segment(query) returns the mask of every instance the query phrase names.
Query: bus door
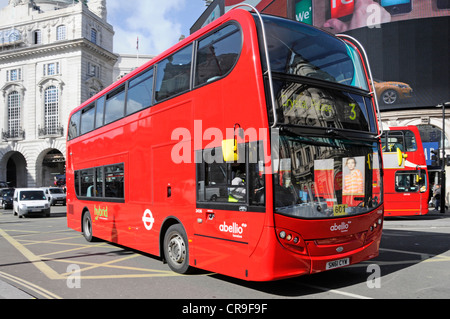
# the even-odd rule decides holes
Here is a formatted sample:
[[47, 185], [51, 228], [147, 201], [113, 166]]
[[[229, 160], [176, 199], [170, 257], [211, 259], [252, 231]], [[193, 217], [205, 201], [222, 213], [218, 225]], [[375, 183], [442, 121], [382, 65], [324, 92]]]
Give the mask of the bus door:
[[195, 261], [195, 266], [212, 271], [241, 276], [246, 273], [246, 267], [249, 256], [254, 249], [263, 229], [265, 214], [265, 176], [262, 172], [263, 165], [259, 160], [258, 143], [239, 144], [236, 149], [239, 156], [225, 159], [228, 147], [225, 142], [223, 146], [196, 152], [197, 174], [197, 204], [194, 223]]
[[195, 165], [187, 163], [179, 164], [175, 163], [172, 158], [173, 144], [160, 144], [151, 146], [150, 155], [146, 160], [150, 168], [148, 180], [142, 180], [142, 184], [136, 186], [142, 188], [142, 192], [148, 194], [147, 202], [149, 203], [140, 209], [135, 219], [140, 222], [138, 240], [138, 246], [147, 252], [157, 255], [159, 252], [159, 245], [160, 231], [166, 218], [174, 217], [178, 219], [188, 234], [190, 229], [187, 227], [190, 220], [190, 216], [192, 205], [192, 198], [195, 198], [195, 192], [192, 177], [195, 173]]

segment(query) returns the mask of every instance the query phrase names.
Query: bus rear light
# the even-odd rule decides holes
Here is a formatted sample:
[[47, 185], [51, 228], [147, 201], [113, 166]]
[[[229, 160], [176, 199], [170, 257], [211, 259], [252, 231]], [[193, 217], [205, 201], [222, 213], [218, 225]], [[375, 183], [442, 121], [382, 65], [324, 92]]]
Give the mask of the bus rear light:
[[305, 255], [307, 254], [306, 245], [304, 241], [300, 235], [296, 233], [289, 230], [279, 229], [276, 230], [276, 231], [279, 241], [282, 245], [283, 247], [292, 251], [296, 253]]

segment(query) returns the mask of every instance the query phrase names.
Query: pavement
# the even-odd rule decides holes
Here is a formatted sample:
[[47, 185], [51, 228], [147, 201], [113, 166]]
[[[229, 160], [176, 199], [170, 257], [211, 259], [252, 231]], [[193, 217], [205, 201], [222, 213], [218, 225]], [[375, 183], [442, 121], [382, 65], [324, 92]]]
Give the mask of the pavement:
[[13, 299], [17, 300], [22, 299], [28, 299], [26, 300], [36, 299], [36, 298], [17, 288], [7, 283], [1, 279], [0, 280], [0, 299], [9, 299], [7, 300]]

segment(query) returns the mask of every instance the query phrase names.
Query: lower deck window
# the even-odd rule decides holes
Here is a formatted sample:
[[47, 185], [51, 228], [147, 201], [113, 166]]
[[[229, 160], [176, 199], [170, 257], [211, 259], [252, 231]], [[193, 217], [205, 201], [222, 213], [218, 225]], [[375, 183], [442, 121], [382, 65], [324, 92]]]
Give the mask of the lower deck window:
[[234, 204], [254, 206], [265, 206], [265, 193], [264, 184], [265, 179], [264, 170], [264, 165], [262, 161], [263, 152], [262, 143], [238, 144], [240, 157], [239, 161], [233, 162], [224, 162], [223, 157], [222, 148], [218, 147], [197, 152], [197, 193], [197, 203], [209, 203], [218, 205], [225, 204]]
[[125, 197], [124, 192], [125, 187], [124, 168], [124, 163], [120, 164], [117, 164], [81, 170], [75, 172], [75, 189], [77, 197], [88, 200], [91, 199], [106, 201], [124, 200]]
[[396, 192], [412, 192], [412, 193], [421, 191], [422, 192], [426, 191], [427, 186], [426, 173], [422, 170], [414, 171], [402, 171], [396, 172], [395, 181], [395, 188]]

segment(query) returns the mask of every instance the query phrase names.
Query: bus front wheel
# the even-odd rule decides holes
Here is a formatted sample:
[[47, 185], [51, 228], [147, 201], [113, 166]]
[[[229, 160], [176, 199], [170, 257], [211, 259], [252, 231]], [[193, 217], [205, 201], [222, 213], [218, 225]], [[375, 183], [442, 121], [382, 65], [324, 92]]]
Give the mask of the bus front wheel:
[[83, 214], [82, 223], [82, 231], [83, 235], [88, 242], [93, 242], [94, 240], [92, 229], [92, 221], [91, 216], [89, 211], [87, 211]]
[[184, 274], [188, 273], [190, 269], [189, 264], [189, 253], [187, 236], [183, 228], [180, 224], [176, 224], [169, 227], [165, 235], [164, 240], [164, 256], [169, 266], [173, 271], [177, 273]]

